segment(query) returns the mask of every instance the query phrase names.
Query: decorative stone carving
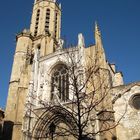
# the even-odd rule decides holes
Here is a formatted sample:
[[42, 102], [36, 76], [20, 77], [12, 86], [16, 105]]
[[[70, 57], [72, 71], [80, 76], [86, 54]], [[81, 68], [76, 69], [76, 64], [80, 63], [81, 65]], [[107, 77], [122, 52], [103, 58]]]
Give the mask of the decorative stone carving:
[[64, 40], [60, 39], [59, 38], [58, 45], [60, 49], [62, 49], [64, 44]]
[[85, 43], [84, 38], [81, 32], [78, 36], [78, 46], [81, 47], [85, 47]]

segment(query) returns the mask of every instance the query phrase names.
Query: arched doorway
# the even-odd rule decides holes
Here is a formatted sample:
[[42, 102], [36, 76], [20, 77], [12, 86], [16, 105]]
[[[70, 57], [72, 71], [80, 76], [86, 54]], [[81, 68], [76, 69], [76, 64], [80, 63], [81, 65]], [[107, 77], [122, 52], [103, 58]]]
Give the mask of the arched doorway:
[[44, 112], [38, 119], [36, 122], [35, 126], [33, 130], [33, 134], [32, 138], [35, 140], [74, 140], [76, 139], [77, 129], [76, 120], [74, 116], [67, 110], [63, 107], [59, 106], [54, 106], [47, 108]]

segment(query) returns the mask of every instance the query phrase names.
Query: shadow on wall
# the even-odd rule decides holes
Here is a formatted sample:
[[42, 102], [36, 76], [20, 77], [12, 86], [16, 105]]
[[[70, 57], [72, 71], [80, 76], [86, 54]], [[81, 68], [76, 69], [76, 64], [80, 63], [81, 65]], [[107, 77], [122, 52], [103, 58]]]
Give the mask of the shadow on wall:
[[[111, 140], [117, 140], [117, 137], [116, 136], [112, 136]], [[108, 140], [106, 137], [104, 140]]]
[[1, 140], [12, 140], [12, 135], [13, 127], [14, 123], [10, 121], [4, 121], [4, 123], [2, 133], [2, 139], [0, 139]]
[[[84, 136], [82, 140], [97, 140], [95, 139], [92, 138], [92, 139], [85, 136]], [[114, 136], [113, 135], [112, 140], [117, 140], [117, 138], [118, 137]], [[104, 140], [109, 140], [105, 138]], [[140, 140], [140, 139], [136, 139], [139, 140]]]
[[81, 139], [84, 140], [95, 140], [97, 139], [86, 137], [88, 136], [85, 136]]

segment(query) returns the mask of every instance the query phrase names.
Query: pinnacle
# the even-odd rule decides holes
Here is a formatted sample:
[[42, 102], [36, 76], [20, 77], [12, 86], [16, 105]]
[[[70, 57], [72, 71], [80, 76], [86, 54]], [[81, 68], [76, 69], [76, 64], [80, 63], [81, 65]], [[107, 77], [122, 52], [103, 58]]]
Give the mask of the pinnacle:
[[97, 21], [95, 21], [95, 34], [101, 35], [99, 27]]

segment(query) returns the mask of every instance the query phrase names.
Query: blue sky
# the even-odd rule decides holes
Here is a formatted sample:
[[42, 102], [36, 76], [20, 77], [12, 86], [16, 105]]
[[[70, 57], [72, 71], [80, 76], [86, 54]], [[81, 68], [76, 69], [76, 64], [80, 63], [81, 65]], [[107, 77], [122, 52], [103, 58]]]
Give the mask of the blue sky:
[[[65, 37], [67, 41], [71, 44], [77, 44], [77, 37], [78, 33], [83, 33], [87, 45], [94, 44], [94, 24], [96, 20], [99, 25], [102, 35], [103, 43], [107, 58], [111, 63], [115, 63], [117, 66], [117, 70], [123, 72], [125, 84], [136, 81], [140, 81], [140, 7], [140, 0], [59, 0], [62, 4], [62, 37]], [[3, 0], [5, 1], [1, 1], [0, 8], [0, 62], [0, 106], [5, 107], [8, 90], [8, 87], [11, 71], [14, 53], [15, 48], [16, 44], [15, 37], [16, 34], [21, 31], [25, 28], [29, 28], [33, 4], [33, 0], [15, 0], [9, 1]]]

